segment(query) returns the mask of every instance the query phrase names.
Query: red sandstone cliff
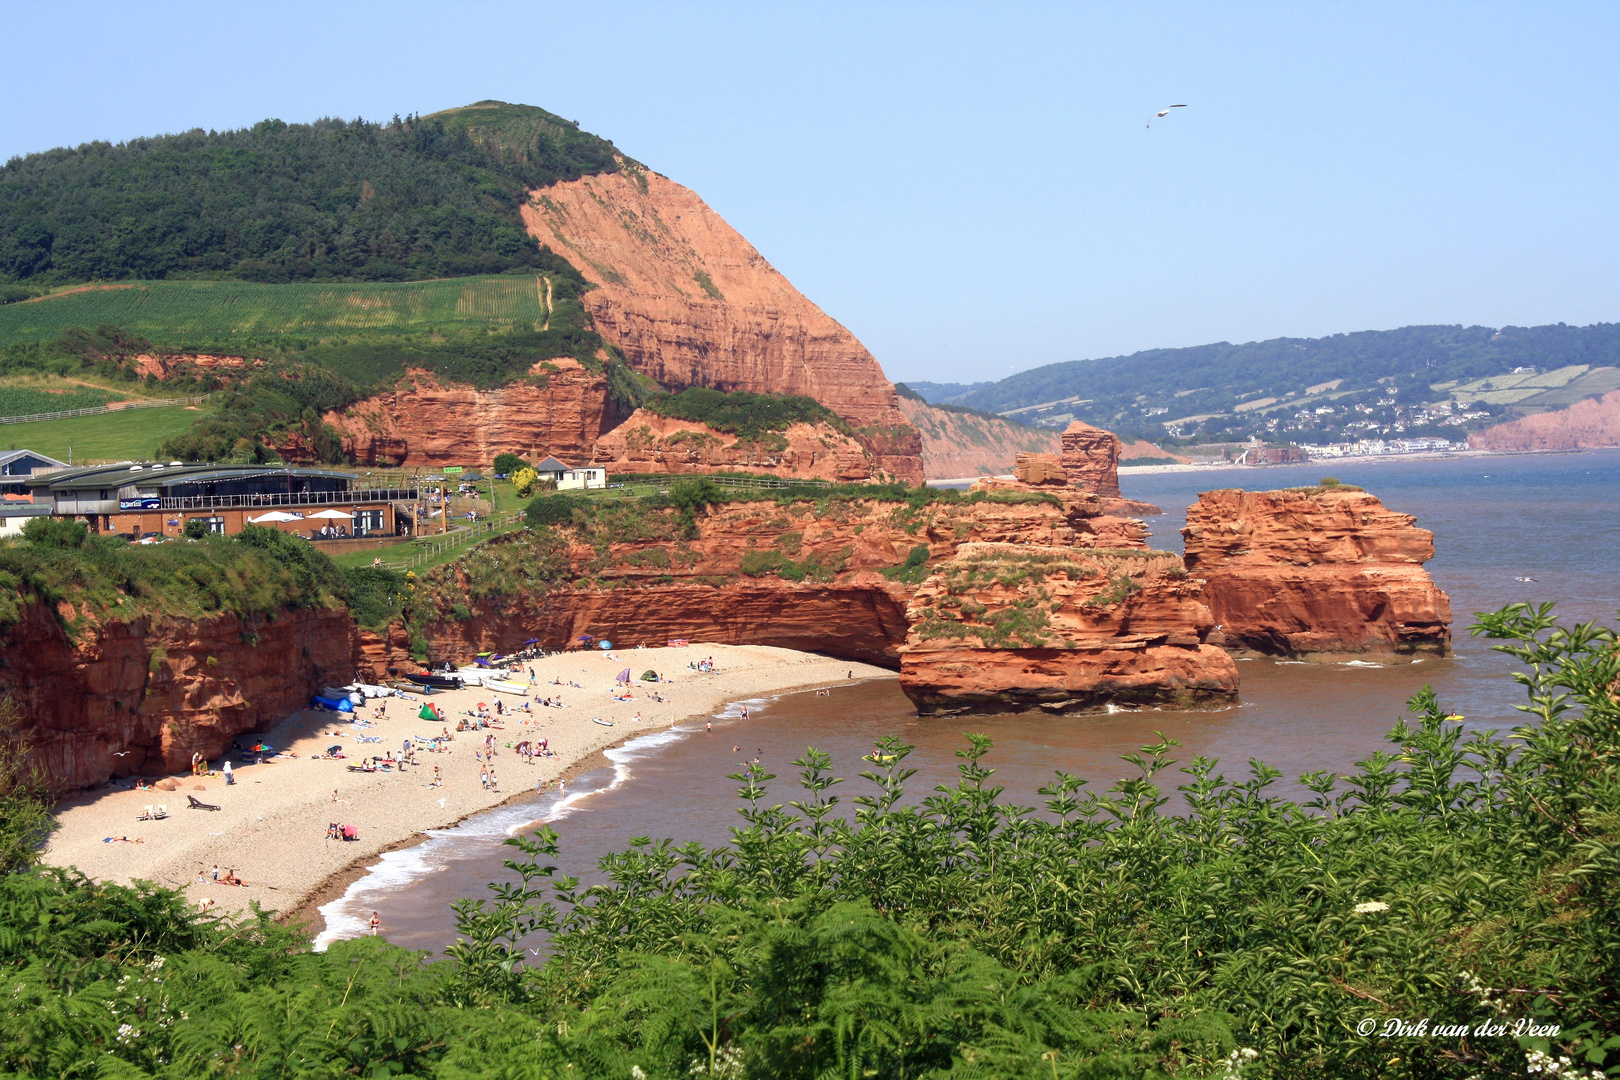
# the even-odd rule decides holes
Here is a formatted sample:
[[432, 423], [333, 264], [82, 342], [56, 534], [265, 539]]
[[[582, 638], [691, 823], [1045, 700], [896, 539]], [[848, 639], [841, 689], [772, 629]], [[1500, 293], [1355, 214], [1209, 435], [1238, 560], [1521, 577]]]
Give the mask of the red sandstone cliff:
[[1421, 565], [1433, 556], [1432, 533], [1415, 527], [1413, 516], [1389, 511], [1375, 497], [1360, 491], [1328, 488], [1257, 492], [1230, 489], [1204, 493], [1189, 511], [1184, 535], [1187, 570], [1208, 582], [1203, 594], [1232, 649], [1295, 656], [1363, 654], [1376, 658], [1422, 654], [1445, 655], [1449, 650], [1451, 613], [1448, 600]]
[[[431, 372], [410, 369], [393, 389], [323, 416], [324, 421], [340, 431], [344, 452], [359, 464], [375, 466], [429, 466], [445, 464], [486, 465], [500, 452], [556, 456], [573, 466], [589, 458], [597, 441], [617, 418], [609, 400], [607, 380], [568, 357], [536, 364], [526, 380], [488, 391], [444, 382]], [[296, 444], [281, 448], [292, 460], [300, 457]]]
[[1173, 553], [1142, 550], [1052, 548], [972, 543], [959, 548], [954, 559], [940, 567], [917, 592], [906, 612], [911, 626], [902, 655], [900, 684], [921, 712], [1016, 711], [1036, 706], [1053, 712], [1094, 711], [1110, 704], [1165, 705], [1177, 708], [1218, 707], [1236, 702], [1237, 672], [1231, 657], [1207, 640], [1215, 625], [1210, 609], [1199, 600], [1201, 582], [1189, 577]]
[[622, 424], [596, 441], [590, 461], [615, 473], [704, 473], [738, 471], [851, 482], [870, 479], [880, 468], [876, 457], [852, 437], [824, 424], [794, 424], [782, 433], [770, 432], [758, 440], [741, 439], [695, 422], [669, 418], [639, 409]]
[[1563, 451], [1620, 447], [1620, 391], [1613, 391], [1600, 397], [1583, 400], [1565, 408], [1528, 416], [1489, 428], [1468, 437], [1471, 448], [1501, 451]]
[[923, 480], [920, 439], [897, 406], [897, 395], [874, 358], [851, 333], [808, 300], [696, 194], [663, 177], [632, 167], [620, 172], [587, 177], [534, 191], [523, 213], [530, 232], [576, 266], [596, 286], [583, 297], [600, 335], [623, 352], [632, 366], [672, 390], [698, 385], [728, 391], [788, 393], [813, 397], [856, 426], [884, 471], [913, 483]]
[[194, 750], [216, 758], [237, 735], [269, 726], [302, 707], [321, 686], [351, 679], [357, 642], [355, 627], [345, 609], [302, 609], [282, 613], [272, 620], [224, 615], [196, 621], [160, 617], [93, 624], [70, 642], [55, 614], [41, 602], [23, 604], [23, 619], [7, 633], [0, 655], [0, 689], [21, 707], [36, 761], [59, 790], [91, 786], [114, 776], [186, 772]]

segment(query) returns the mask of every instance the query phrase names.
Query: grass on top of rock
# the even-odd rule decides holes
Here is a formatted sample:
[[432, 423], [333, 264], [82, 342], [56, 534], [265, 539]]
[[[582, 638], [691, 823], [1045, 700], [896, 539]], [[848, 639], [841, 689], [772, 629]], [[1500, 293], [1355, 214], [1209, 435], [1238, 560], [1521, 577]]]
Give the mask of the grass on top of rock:
[[643, 402], [641, 407], [661, 416], [703, 424], [715, 430], [735, 435], [744, 440], [759, 441], [771, 433], [784, 431], [793, 424], [823, 423], [847, 434], [850, 430], [847, 424], [836, 414], [812, 398], [804, 396], [742, 392], [727, 392], [699, 387], [690, 387], [677, 393], [653, 395]]
[[[456, 941], [438, 958], [367, 936], [315, 952], [307, 934], [258, 910], [236, 919], [198, 913], [179, 889], [99, 883], [73, 870], [44, 867], [22, 835], [43, 825], [47, 797], [0, 772], [0, 846], [22, 864], [0, 878], [0, 960], [9, 996], [0, 1026], [0, 1073], [22, 1076], [207, 1076], [283, 1076], [532, 1077], [940, 1080], [1118, 1080], [1169, 1077], [1398, 1080], [1556, 1075], [1612, 1075], [1620, 1054], [1620, 708], [1611, 691], [1620, 670], [1612, 629], [1557, 624], [1548, 610], [1514, 605], [1475, 626], [1523, 665], [1526, 696], [1527, 722], [1512, 732], [1466, 727], [1427, 688], [1355, 764], [1303, 775], [1292, 795], [1275, 767], [1250, 759], [1231, 778], [1214, 758], [1180, 755], [1175, 740], [1157, 738], [1099, 783], [1056, 770], [1039, 789], [1039, 809], [1006, 799], [990, 738], [968, 734], [953, 778], [929, 793], [914, 790], [914, 747], [888, 736], [846, 771], [814, 748], [800, 753], [784, 786], [760, 764], [739, 766], [736, 828], [721, 843], [640, 837], [601, 859], [591, 886], [558, 870], [565, 839], [549, 828], [509, 839], [509, 870], [481, 896], [455, 903]], [[1421, 1039], [1383, 1025], [1393, 1016], [1470, 1033]]]

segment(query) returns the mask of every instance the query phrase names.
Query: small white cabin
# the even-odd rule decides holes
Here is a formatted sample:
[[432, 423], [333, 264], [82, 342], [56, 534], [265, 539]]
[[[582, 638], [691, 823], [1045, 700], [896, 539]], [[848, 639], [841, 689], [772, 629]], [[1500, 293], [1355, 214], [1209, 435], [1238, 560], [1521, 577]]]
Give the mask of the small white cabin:
[[607, 476], [605, 468], [586, 467], [566, 470], [558, 481], [558, 490], [583, 490], [605, 488], [607, 483]]

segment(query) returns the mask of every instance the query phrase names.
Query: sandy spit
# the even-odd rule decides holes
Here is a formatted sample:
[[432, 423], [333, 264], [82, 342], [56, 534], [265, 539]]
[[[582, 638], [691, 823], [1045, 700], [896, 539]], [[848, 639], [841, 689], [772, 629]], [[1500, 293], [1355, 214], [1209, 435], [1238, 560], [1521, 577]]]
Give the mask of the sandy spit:
[[[428, 830], [442, 828], [587, 768], [601, 751], [631, 737], [718, 712], [729, 702], [894, 673], [869, 665], [774, 647], [695, 644], [685, 647], [569, 653], [527, 663], [518, 683], [534, 683], [528, 699], [478, 688], [369, 702], [351, 715], [309, 710], [294, 713], [261, 738], [282, 754], [251, 765], [251, 755], [229, 753], [237, 782], [226, 786], [222, 759], [212, 762], [212, 776], [177, 776], [178, 791], [136, 790], [126, 784], [71, 796], [54, 811], [58, 827], [43, 854], [50, 865], [75, 866], [94, 879], [126, 883], [143, 880], [182, 889], [191, 901], [218, 911], [243, 910], [254, 900], [267, 909], [307, 916], [319, 900], [340, 891], [383, 852], [414, 843]], [[398, 752], [407, 737], [441, 735], [447, 725], [454, 737], [445, 752], [429, 752], [418, 742], [417, 766], [389, 772], [350, 771], [362, 758]], [[499, 699], [509, 712], [484, 731], [454, 733], [455, 721], [484, 701], [492, 711]], [[552, 755], [528, 765], [509, 747], [523, 740], [548, 739]], [[360, 839], [348, 842], [326, 839], [329, 823], [355, 825]], [[627, 667], [633, 672], [629, 700], [615, 700], [615, 676]], [[432, 701], [449, 725], [418, 719], [423, 701]], [[167, 804], [167, 819], [137, 820], [147, 804]], [[245, 887], [215, 883], [215, 866], [221, 878], [233, 868]], [[189, 808], [187, 795], [222, 808], [216, 812]], [[712, 656], [716, 671], [700, 673], [688, 665]], [[486, 790], [479, 773], [492, 766], [498, 782]], [[343, 747], [344, 759], [316, 757], [334, 745]], [[649, 683], [639, 679], [649, 669], [672, 681]], [[484, 759], [487, 735], [494, 735], [494, 759]], [[561, 708], [541, 705], [547, 696], [564, 702]], [[442, 786], [431, 786], [435, 766], [442, 775]], [[533, 712], [509, 711], [527, 700]]]

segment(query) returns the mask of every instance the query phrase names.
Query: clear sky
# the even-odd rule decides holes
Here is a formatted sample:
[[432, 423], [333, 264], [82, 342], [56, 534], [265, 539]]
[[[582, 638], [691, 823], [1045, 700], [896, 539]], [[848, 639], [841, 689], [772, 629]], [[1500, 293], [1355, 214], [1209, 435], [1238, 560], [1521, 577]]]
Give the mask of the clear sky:
[[[894, 378], [973, 382], [1048, 363], [1161, 347], [1435, 323], [1522, 324], [1620, 321], [1620, 6], [1613, 3], [945, 4], [422, 3], [13, 3], [0, 36], [0, 158], [82, 141], [333, 115], [379, 119], [493, 98], [542, 106], [574, 120], [704, 197], [810, 297], [858, 334]], [[1175, 101], [1189, 104], [1146, 129], [1148, 115]]]

